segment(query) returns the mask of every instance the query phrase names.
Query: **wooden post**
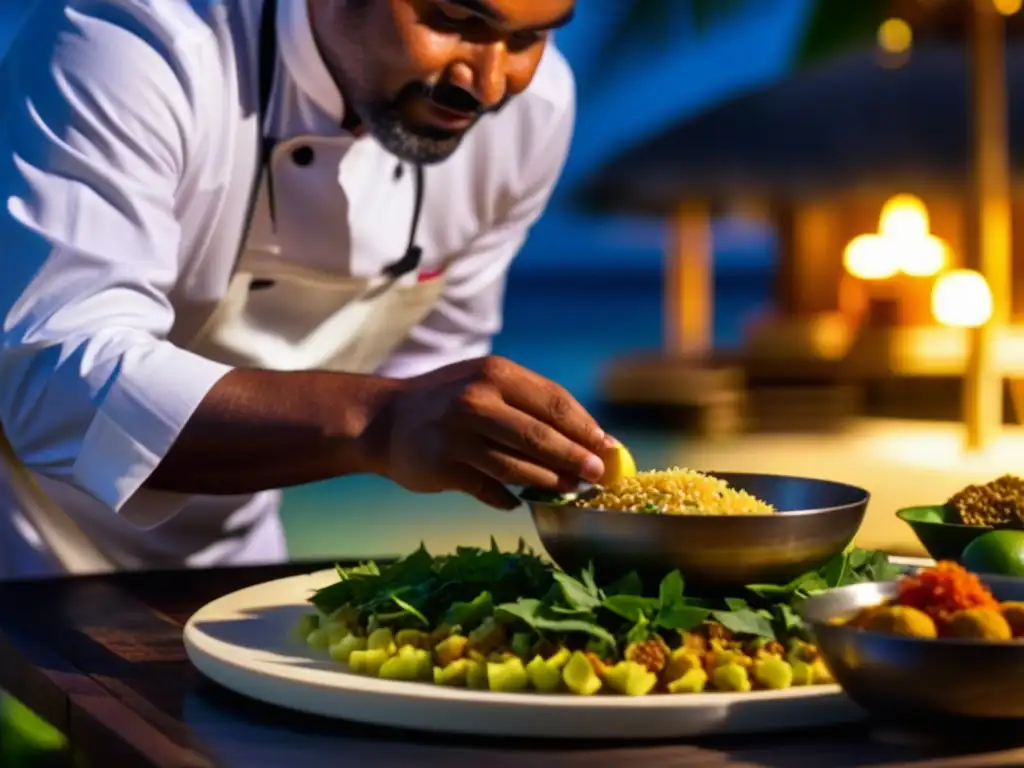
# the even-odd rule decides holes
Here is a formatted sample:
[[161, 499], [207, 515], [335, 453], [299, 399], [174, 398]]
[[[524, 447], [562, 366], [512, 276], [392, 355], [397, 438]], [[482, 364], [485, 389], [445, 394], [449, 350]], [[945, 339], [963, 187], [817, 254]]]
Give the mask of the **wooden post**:
[[696, 200], [689, 200], [681, 203], [671, 224], [672, 230], [665, 258], [665, 351], [670, 356], [702, 356], [710, 353], [713, 345], [713, 251], [710, 210], [706, 203]]
[[1005, 48], [1005, 21], [991, 0], [971, 0], [970, 39], [970, 79], [973, 132], [973, 189], [968, 198], [971, 236], [965, 254], [968, 266], [976, 269], [986, 278], [993, 293], [993, 317], [984, 327], [969, 330], [969, 347], [964, 383], [964, 417], [969, 451], [983, 449], [1001, 430], [1003, 418], [1003, 378], [995, 356], [996, 340], [1009, 320], [1011, 280], [1011, 217]]

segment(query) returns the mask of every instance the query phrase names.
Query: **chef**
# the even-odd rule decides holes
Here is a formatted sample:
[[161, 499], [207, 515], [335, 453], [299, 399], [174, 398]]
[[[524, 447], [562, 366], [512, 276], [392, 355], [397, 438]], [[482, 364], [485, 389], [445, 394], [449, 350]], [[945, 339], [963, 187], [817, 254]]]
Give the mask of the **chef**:
[[566, 157], [574, 121], [574, 78], [549, 36], [571, 18], [575, 0], [67, 0], [35, 4], [0, 70], [0, 419], [6, 468], [0, 478], [0, 578], [159, 567], [196, 567], [276, 561], [287, 556], [278, 510], [281, 488], [348, 474], [375, 473], [416, 492], [462, 491], [502, 510], [516, 506], [507, 485], [528, 484], [554, 489], [600, 478], [611, 439], [563, 388], [511, 362], [491, 356], [508, 266], [545, 206]]

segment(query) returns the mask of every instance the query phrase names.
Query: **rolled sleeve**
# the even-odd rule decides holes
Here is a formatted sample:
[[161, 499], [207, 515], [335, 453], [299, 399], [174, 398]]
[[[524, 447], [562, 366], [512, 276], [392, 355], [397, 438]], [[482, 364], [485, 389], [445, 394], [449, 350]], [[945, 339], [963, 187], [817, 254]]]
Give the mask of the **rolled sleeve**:
[[525, 242], [530, 230], [543, 213], [564, 167], [573, 135], [575, 118], [575, 96], [570, 78], [567, 99], [547, 138], [530, 159], [522, 188], [504, 214], [485, 231], [478, 235], [469, 247], [453, 259], [446, 272], [446, 287], [438, 306], [412, 331], [409, 338], [379, 371], [383, 375], [399, 378], [408, 378], [454, 363], [487, 355], [491, 351], [493, 339], [501, 330], [505, 288], [509, 268]]
[[30, 470], [80, 489], [139, 526], [153, 526], [173, 515], [188, 497], [146, 490], [144, 486], [206, 394], [229, 369], [166, 342], [175, 314], [167, 297], [178, 279], [180, 231], [173, 211], [187, 160], [192, 111], [170, 41], [153, 30], [138, 9], [127, 10], [115, 2], [74, 6], [47, 3], [35, 11], [5, 60], [0, 89], [0, 186], [5, 204], [0, 213], [0, 317], [0, 419], [16, 452]]

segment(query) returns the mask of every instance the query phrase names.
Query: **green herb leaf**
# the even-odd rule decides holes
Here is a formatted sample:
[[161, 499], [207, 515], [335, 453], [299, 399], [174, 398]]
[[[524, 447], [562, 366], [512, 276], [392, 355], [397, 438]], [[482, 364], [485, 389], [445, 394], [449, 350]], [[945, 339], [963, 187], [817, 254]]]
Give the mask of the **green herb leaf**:
[[471, 630], [478, 626], [489, 616], [494, 612], [494, 601], [489, 591], [483, 591], [470, 602], [453, 602], [441, 617], [440, 623], [449, 626], [458, 626], [466, 630]]
[[607, 643], [614, 648], [616, 643], [613, 635], [594, 621], [581, 618], [565, 618], [547, 611], [540, 600], [522, 599], [514, 603], [507, 603], [495, 607], [494, 616], [502, 620], [520, 621], [539, 633], [583, 633]]
[[754, 611], [748, 610], [738, 611], [712, 611], [712, 618], [734, 634], [768, 638], [775, 639], [776, 635], [770, 621]]
[[606, 597], [600, 606], [630, 622], [637, 622], [640, 618], [654, 611], [658, 605], [658, 601], [651, 598], [646, 598], [634, 595], [627, 595], [623, 594]]
[[724, 602], [730, 611], [740, 611], [748, 608], [749, 604], [746, 600], [738, 598], [725, 598]]
[[593, 563], [591, 561], [581, 574], [581, 579], [588, 592], [599, 601], [603, 598], [602, 592], [598, 587], [596, 583]]
[[712, 612], [708, 609], [683, 605], [677, 605], [667, 610], [658, 612], [657, 619], [657, 626], [664, 629], [684, 631], [689, 631], [699, 626], [711, 616]]
[[563, 597], [567, 604], [574, 609], [591, 610], [601, 604], [597, 596], [589, 591], [585, 584], [564, 573], [554, 573], [555, 582], [559, 585]]
[[604, 590], [607, 596], [624, 595], [633, 595], [638, 596], [642, 594], [643, 590], [642, 581], [637, 573], [631, 572], [615, 582]]
[[391, 594], [391, 600], [406, 613], [410, 614], [414, 617], [425, 627], [429, 627], [429, 622], [422, 612], [409, 603], [404, 601], [395, 594]]
[[663, 611], [682, 604], [685, 585], [684, 579], [678, 570], [674, 570], [666, 576], [661, 582], [659, 592], [659, 610]]

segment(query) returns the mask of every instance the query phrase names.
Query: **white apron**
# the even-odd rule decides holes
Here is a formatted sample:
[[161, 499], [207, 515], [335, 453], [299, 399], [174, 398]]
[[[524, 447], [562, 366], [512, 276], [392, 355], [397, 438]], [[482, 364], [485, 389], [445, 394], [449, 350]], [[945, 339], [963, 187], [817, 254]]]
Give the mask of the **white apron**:
[[[328, 370], [370, 374], [379, 368], [437, 304], [444, 289], [444, 273], [424, 274], [415, 270], [396, 279], [389, 276], [363, 277], [340, 276], [336, 270], [321, 269], [284, 258], [276, 242], [269, 203], [273, 197], [279, 218], [278, 227], [297, 226], [302, 215], [288, 215], [287, 197], [309, 183], [309, 177], [300, 173], [292, 159], [294, 149], [303, 146], [330, 160], [343, 155], [350, 139], [301, 136], [278, 144], [270, 155], [274, 192], [261, 183], [244, 250], [223, 299], [188, 348], [193, 351], [234, 366], [280, 370]], [[116, 569], [112, 561], [50, 497], [17, 459], [0, 430], [0, 456], [10, 472], [12, 490], [24, 514], [63, 569], [70, 574], [109, 572]], [[396, 203], [396, 233], [404, 231], [412, 207]]]

